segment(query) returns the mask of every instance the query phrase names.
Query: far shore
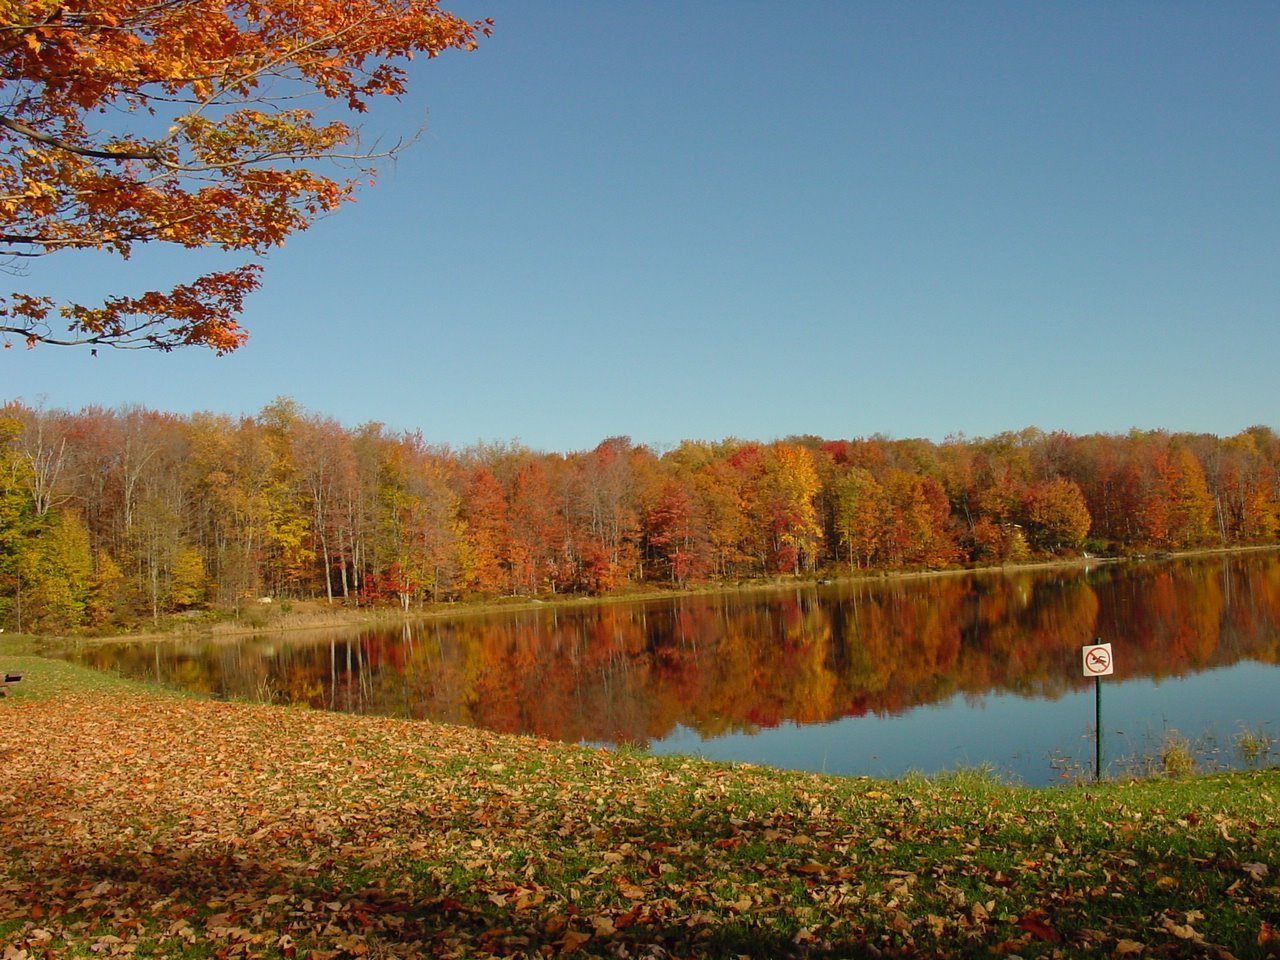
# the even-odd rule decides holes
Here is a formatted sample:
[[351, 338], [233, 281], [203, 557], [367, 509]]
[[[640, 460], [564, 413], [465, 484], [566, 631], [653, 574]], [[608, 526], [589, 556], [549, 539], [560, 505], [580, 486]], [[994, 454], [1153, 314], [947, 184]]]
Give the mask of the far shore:
[[353, 607], [336, 600], [331, 604], [322, 599], [282, 599], [264, 603], [249, 600], [238, 619], [182, 623], [170, 619], [156, 630], [107, 635], [44, 636], [42, 641], [100, 644], [201, 637], [230, 638], [268, 633], [367, 627], [390, 627], [429, 620], [553, 608], [567, 608], [622, 603], [634, 603], [691, 596], [774, 591], [831, 584], [878, 583], [978, 574], [982, 575], [1026, 571], [1085, 568], [1108, 564], [1273, 551], [1280, 550], [1280, 544], [1204, 549], [1122, 557], [1080, 556], [1010, 564], [933, 570], [845, 572], [803, 576], [765, 578], [736, 582], [715, 582], [697, 586], [640, 589], [592, 596], [580, 595], [521, 596], [435, 603], [406, 611], [393, 605]]

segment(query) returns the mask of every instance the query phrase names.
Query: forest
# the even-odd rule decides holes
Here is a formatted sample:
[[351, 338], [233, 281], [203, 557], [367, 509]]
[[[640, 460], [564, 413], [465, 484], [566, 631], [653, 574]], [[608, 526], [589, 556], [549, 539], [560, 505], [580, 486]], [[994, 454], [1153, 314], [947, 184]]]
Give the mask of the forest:
[[372, 422], [352, 429], [283, 397], [249, 418], [212, 413], [177, 415], [141, 408], [59, 411], [12, 401], [0, 408], [0, 626], [18, 630], [111, 632], [177, 615], [234, 615], [250, 604], [307, 599], [346, 605], [397, 605], [407, 611], [446, 601], [610, 593], [774, 578], [997, 565], [1088, 554], [1103, 556], [1275, 543], [1280, 519], [1280, 438], [1267, 426], [1253, 426], [1232, 437], [1152, 431], [1076, 436], [1030, 428], [986, 438], [829, 440], [803, 435], [770, 442], [688, 440], [663, 451], [616, 436], [578, 453], [542, 453], [513, 442], [454, 449]]

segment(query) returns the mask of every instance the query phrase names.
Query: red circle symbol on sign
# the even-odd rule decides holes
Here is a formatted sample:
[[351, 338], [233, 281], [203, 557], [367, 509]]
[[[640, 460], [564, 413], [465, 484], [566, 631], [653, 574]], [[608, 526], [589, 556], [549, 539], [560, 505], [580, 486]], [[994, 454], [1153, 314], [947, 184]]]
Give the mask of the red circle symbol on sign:
[[1085, 665], [1086, 669], [1093, 673], [1102, 674], [1106, 672], [1111, 666], [1110, 652], [1104, 648], [1089, 651], [1085, 657]]

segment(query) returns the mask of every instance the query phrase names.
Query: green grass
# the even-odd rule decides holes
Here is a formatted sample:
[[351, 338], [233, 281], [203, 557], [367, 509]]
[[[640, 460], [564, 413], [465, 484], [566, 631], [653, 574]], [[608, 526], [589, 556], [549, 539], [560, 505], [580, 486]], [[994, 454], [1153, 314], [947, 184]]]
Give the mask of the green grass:
[[0, 954], [66, 957], [519, 957], [1200, 956], [1269, 957], [1279, 952], [1272, 926], [1280, 924], [1280, 771], [1275, 769], [1109, 781], [1042, 790], [1005, 785], [983, 768], [895, 781], [832, 777], [559, 744], [432, 724], [196, 700], [38, 657], [25, 639], [0, 639], [0, 667], [26, 673], [0, 708]]
[[17, 672], [23, 675], [22, 681], [8, 685], [6, 700], [42, 699], [76, 693], [92, 693], [111, 694], [146, 690], [152, 693], [179, 697], [184, 694], [154, 685], [141, 684], [120, 675], [99, 671], [62, 660], [45, 658], [39, 655], [39, 644], [35, 638], [22, 635], [0, 635], [0, 670], [7, 674]]

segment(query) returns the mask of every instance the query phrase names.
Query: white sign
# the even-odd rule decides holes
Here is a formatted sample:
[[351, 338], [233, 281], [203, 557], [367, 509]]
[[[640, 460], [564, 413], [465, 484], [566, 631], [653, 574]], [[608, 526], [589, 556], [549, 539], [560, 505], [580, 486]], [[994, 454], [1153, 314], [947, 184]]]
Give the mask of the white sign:
[[1085, 646], [1082, 648], [1083, 672], [1085, 677], [1099, 677], [1113, 674], [1114, 668], [1111, 643], [1105, 643]]

